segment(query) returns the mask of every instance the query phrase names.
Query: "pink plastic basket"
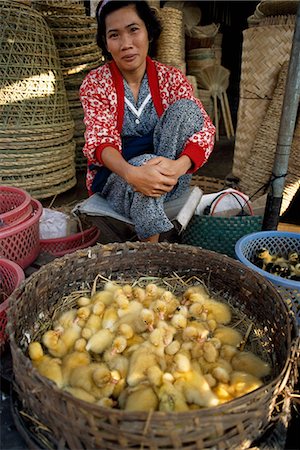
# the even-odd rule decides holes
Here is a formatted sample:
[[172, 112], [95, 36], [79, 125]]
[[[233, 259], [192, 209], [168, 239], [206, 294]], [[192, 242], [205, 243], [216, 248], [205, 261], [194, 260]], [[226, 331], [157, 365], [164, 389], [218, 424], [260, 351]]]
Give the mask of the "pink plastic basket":
[[15, 226], [11, 226], [0, 230], [0, 256], [11, 260], [17, 263], [24, 269], [30, 265], [38, 256], [40, 251], [39, 226], [39, 222], [42, 212], [42, 206], [40, 202], [34, 199], [31, 199], [32, 212], [29, 218], [23, 222]]
[[12, 261], [6, 259], [0, 258], [0, 349], [3, 347], [7, 339], [7, 335], [5, 331], [7, 320], [6, 311], [8, 307], [9, 297], [25, 278], [24, 272], [20, 266]]
[[66, 237], [61, 238], [49, 239], [40, 240], [40, 244], [41, 252], [49, 253], [57, 257], [62, 256], [68, 253], [71, 253], [79, 249], [85, 248], [91, 246], [95, 244], [100, 234], [100, 230], [95, 226], [89, 228], [82, 232], [77, 233]]
[[10, 226], [16, 225], [28, 219], [32, 213], [31, 197], [27, 192], [19, 188], [8, 186], [0, 186], [0, 228]]

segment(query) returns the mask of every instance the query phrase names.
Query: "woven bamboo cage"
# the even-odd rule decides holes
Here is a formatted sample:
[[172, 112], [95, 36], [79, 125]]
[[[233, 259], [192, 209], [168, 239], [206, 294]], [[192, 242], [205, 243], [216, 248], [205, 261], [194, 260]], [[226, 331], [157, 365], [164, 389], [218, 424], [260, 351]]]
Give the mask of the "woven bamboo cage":
[[282, 65], [289, 57], [291, 49], [294, 27], [289, 25], [272, 25], [262, 27], [262, 26], [250, 28], [243, 32], [244, 39], [243, 43], [241, 77], [240, 86], [240, 100], [239, 104], [233, 165], [233, 174], [238, 178], [242, 177], [246, 162], [249, 157], [256, 137], [257, 131], [260, 127], [264, 118], [276, 85], [278, 73]]
[[[240, 189], [255, 199], [265, 193], [268, 188], [268, 183], [271, 178], [278, 137], [287, 75], [288, 67], [288, 62], [286, 62], [280, 71], [276, 88], [262, 124], [257, 133], [250, 156], [246, 162], [240, 184]], [[281, 215], [285, 212], [300, 186], [300, 167], [298, 154], [299, 150], [300, 120], [298, 116], [289, 161], [288, 173], [286, 177], [281, 210]]]
[[[1, 167], [0, 184], [15, 185], [29, 191], [31, 195], [38, 193], [38, 197], [42, 198], [65, 191], [66, 185], [72, 187], [77, 183], [74, 174], [74, 143], [73, 139], [74, 123], [71, 116], [59, 58], [53, 37], [50, 30], [42, 16], [36, 11], [24, 4], [17, 1], [0, 0], [0, 20], [1, 24], [0, 43], [1, 47], [0, 58], [0, 102], [2, 106], [0, 125], [0, 153]], [[53, 191], [49, 190], [50, 183], [42, 178], [42, 174], [47, 174], [47, 178], [52, 179], [52, 174], [55, 181]], [[68, 174], [63, 174], [66, 167]]]
[[44, 14], [45, 19], [52, 31], [58, 51], [62, 68], [62, 72], [66, 88], [71, 115], [75, 123], [75, 131], [74, 138], [76, 143], [75, 158], [76, 168], [78, 172], [86, 169], [86, 159], [82, 153], [84, 142], [83, 110], [79, 97], [79, 89], [82, 82], [87, 73], [92, 69], [99, 67], [103, 62], [102, 54], [96, 42], [97, 23], [95, 17], [88, 17], [86, 14], [83, 1], [70, 0], [66, 2], [57, 0], [55, 1], [48, 0], [44, 2], [40, 0], [33, 0], [34, 7]]
[[182, 11], [174, 8], [164, 7], [157, 10], [157, 14], [162, 26], [162, 32], [158, 41], [156, 59], [160, 62], [174, 66], [181, 69], [185, 67], [185, 43], [184, 38], [183, 15]]
[[[22, 399], [21, 412], [40, 426], [35, 432], [36, 437], [41, 436], [49, 448], [72, 449], [107, 449], [116, 450], [132, 448], [141, 448], [154, 450], [165, 449], [199, 449], [210, 448], [248, 449], [278, 423], [283, 423], [286, 431], [289, 413], [284, 419], [280, 405], [291, 400], [284, 390], [292, 389], [295, 381], [295, 349], [297, 345], [292, 321], [285, 304], [273, 285], [258, 274], [240, 263], [217, 253], [189, 246], [170, 244], [125, 243], [121, 244], [108, 244], [79, 251], [51, 262], [34, 274], [12, 295], [8, 315], [8, 330], [14, 369], [15, 387], [18, 398]], [[58, 388], [34, 369], [27, 355], [28, 342], [40, 336], [51, 322], [52, 315], [59, 309], [64, 310], [63, 299], [72, 293], [96, 285], [96, 275], [101, 286], [101, 276], [122, 282], [132, 282], [144, 275], [167, 279], [169, 283], [175, 280], [174, 288], [183, 290], [198, 280], [206, 284], [211, 293], [216, 293], [236, 311], [253, 324], [247, 345], [259, 341], [261, 350], [272, 366], [272, 374], [259, 389], [225, 404], [211, 408], [205, 408], [182, 413], [147, 412], [132, 412], [92, 405], [76, 398]]]

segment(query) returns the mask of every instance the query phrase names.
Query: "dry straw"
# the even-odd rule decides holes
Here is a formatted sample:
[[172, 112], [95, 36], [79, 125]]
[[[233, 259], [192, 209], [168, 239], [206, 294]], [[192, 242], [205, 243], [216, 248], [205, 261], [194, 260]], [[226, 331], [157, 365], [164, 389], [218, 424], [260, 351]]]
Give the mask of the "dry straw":
[[278, 72], [285, 61], [289, 59], [294, 30], [294, 26], [284, 25], [271, 25], [269, 26], [249, 28], [242, 33], [244, 38], [243, 45], [240, 90], [240, 95], [233, 166], [233, 174], [238, 178], [242, 177], [245, 164], [251, 153], [252, 146], [264, 118], [276, 85]]
[[[93, 448], [128, 449], [133, 447], [153, 450], [189, 448], [228, 448], [236, 450], [250, 448], [253, 441], [262, 437], [266, 431], [273, 431], [273, 426], [283, 421], [286, 429], [289, 418], [283, 416], [281, 405], [283, 399], [290, 404], [289, 389], [293, 389], [295, 378], [294, 373], [296, 340], [287, 308], [274, 287], [256, 273], [230, 258], [194, 247], [175, 244], [124, 243], [104, 245], [83, 250], [58, 259], [45, 266], [27, 280], [11, 297], [11, 307], [8, 312], [8, 329], [13, 361], [15, 385], [18, 397], [22, 399], [22, 410], [39, 425], [38, 432], [50, 443], [49, 448]], [[247, 395], [213, 408], [200, 409], [183, 413], [172, 413], [154, 412], [150, 413], [122, 411], [89, 404], [63, 392], [34, 369], [27, 355], [28, 343], [33, 339], [37, 339], [57, 311], [62, 311], [67, 307], [64, 302], [67, 296], [76, 291], [92, 290], [95, 279], [110, 278], [121, 281], [136, 280], [143, 276], [173, 279], [185, 280], [185, 286], [199, 282], [199, 280], [241, 314], [242, 319], [252, 323], [250, 340], [256, 338], [262, 346], [272, 366], [272, 374], [262, 387]]]

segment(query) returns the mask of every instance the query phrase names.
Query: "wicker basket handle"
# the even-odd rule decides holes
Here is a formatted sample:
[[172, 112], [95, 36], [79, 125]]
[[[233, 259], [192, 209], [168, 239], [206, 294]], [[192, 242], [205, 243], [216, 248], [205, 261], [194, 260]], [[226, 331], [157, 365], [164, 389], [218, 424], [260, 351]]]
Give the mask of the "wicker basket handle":
[[[247, 206], [250, 214], [252, 216], [254, 215], [252, 207], [249, 201], [244, 194], [238, 191], [234, 190], [232, 191], [228, 191], [220, 193], [211, 203], [207, 209], [207, 214], [213, 216], [214, 213], [217, 206], [224, 197], [231, 195], [236, 199], [239, 204], [241, 208], [241, 212], [244, 213], [244, 207]], [[239, 197], [241, 198], [244, 203], [242, 204], [240, 200], [239, 201]]]

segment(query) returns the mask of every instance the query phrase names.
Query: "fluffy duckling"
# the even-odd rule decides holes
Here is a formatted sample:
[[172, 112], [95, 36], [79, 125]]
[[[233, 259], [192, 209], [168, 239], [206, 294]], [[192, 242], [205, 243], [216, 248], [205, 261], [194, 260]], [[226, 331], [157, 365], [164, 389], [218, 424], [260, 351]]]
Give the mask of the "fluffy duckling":
[[261, 359], [253, 353], [244, 351], [245, 352], [237, 352], [233, 357], [231, 361], [232, 366], [235, 371], [242, 371], [257, 377], [262, 378], [270, 374], [271, 370], [270, 365], [266, 362]]
[[94, 314], [98, 316], [102, 317], [106, 307], [104, 303], [100, 301], [98, 301], [92, 305], [92, 314]]
[[220, 357], [230, 362], [235, 354], [239, 351], [238, 350], [236, 347], [226, 344], [224, 346], [223, 344], [220, 350]]
[[211, 299], [204, 301], [204, 306], [207, 311], [207, 318], [208, 320], [212, 319], [221, 324], [228, 324], [231, 320], [231, 312], [230, 308], [227, 304]]
[[96, 402], [96, 398], [94, 396], [83, 389], [81, 388], [77, 388], [69, 386], [68, 386], [64, 388], [64, 390], [73, 396], [81, 400], [85, 401], [89, 403], [94, 403]]
[[106, 329], [101, 329], [92, 336], [88, 341], [86, 346], [86, 350], [89, 351], [99, 354], [103, 353], [107, 348], [111, 346], [113, 339], [113, 334], [110, 330]]
[[179, 301], [174, 294], [169, 291], [166, 291], [161, 295], [160, 300], [164, 302], [166, 306], [166, 316], [168, 317], [172, 317], [176, 310], [180, 305], [180, 303]]
[[260, 248], [256, 253], [255, 259], [255, 263], [256, 265], [264, 270], [265, 270], [267, 265], [274, 262], [274, 259], [267, 248]]
[[125, 323], [131, 327], [135, 333], [140, 334], [146, 331], [146, 330], [151, 331], [154, 329], [155, 315], [153, 311], [147, 308], [143, 308], [139, 313], [131, 313], [127, 314], [118, 320], [117, 325], [116, 323], [116, 328]]
[[203, 321], [207, 319], [207, 312], [202, 303], [194, 302], [196, 303], [192, 303], [189, 308], [189, 315], [196, 319], [203, 320]]
[[208, 341], [203, 343], [203, 356], [206, 361], [210, 363], [216, 362], [219, 356], [219, 353], [215, 346], [214, 346], [212, 342]]
[[126, 285], [122, 286], [122, 290], [124, 294], [128, 299], [132, 299], [133, 297], [133, 289], [131, 285], [129, 284], [124, 284]]
[[[102, 302], [106, 307], [111, 305], [113, 303], [114, 299], [114, 290], [105, 289], [101, 291], [97, 291], [91, 298], [91, 302], [94, 304], [99, 303], [97, 302]], [[118, 285], [118, 287], [116, 289], [120, 287]]]
[[[91, 313], [87, 320], [85, 324], [85, 328], [89, 329], [91, 331], [91, 335], [95, 334], [98, 330], [99, 331], [102, 326], [102, 320], [101, 316], [97, 314]], [[98, 305], [93, 305], [96, 306]]]
[[159, 404], [159, 411], [170, 412], [179, 412], [190, 411], [187, 403], [185, 397], [181, 391], [175, 388], [173, 384], [169, 381], [165, 381], [160, 388], [158, 392]]
[[208, 383], [203, 375], [198, 372], [194, 369], [193, 369], [183, 374], [183, 375], [175, 381], [174, 386], [182, 392], [187, 402], [203, 407], [210, 407], [218, 405], [219, 401], [217, 397], [211, 389]]
[[158, 399], [152, 387], [145, 385], [140, 385], [134, 389], [130, 389], [127, 397], [124, 409], [126, 411], [143, 411], [147, 412], [156, 410], [158, 406]]
[[167, 306], [165, 302], [161, 300], [155, 300], [150, 306], [150, 307], [159, 318], [159, 320], [165, 320], [165, 318], [167, 311]]
[[160, 297], [164, 292], [165, 290], [162, 288], [153, 283], [150, 283], [145, 286], [145, 293], [146, 295], [143, 302], [143, 306], [147, 308], [149, 308], [152, 302], [160, 298]]
[[102, 367], [98, 367], [92, 374], [92, 379], [98, 389], [94, 390], [97, 395], [97, 398], [110, 397], [113, 393], [117, 384], [118, 384], [121, 378], [120, 373], [116, 370], [110, 371], [103, 363]]
[[136, 300], [143, 304], [145, 304], [144, 303], [146, 296], [146, 292], [143, 288], [136, 286], [135, 286], [132, 291], [133, 297]]
[[111, 350], [112, 355], [117, 354], [121, 354], [126, 349], [127, 345], [127, 341], [125, 337], [123, 336], [116, 336], [113, 341], [112, 343]]
[[88, 352], [84, 351], [74, 351], [72, 352], [67, 354], [62, 360], [62, 372], [64, 383], [66, 386], [69, 382], [70, 375], [73, 370], [74, 369], [79, 366], [87, 366], [91, 363], [91, 358]]
[[113, 306], [109, 306], [111, 307], [106, 308], [102, 318], [102, 328], [105, 329], [112, 331], [114, 330], [115, 325], [117, 322], [119, 318], [116, 308]]
[[151, 386], [155, 387], [155, 388], [159, 387], [162, 383], [163, 379], [163, 375], [164, 373], [158, 365], [154, 365], [156, 366], [152, 366], [147, 369], [146, 372], [147, 379]]
[[234, 347], [237, 347], [241, 342], [243, 338], [240, 332], [235, 329], [228, 327], [223, 326], [225, 327], [217, 327], [213, 334], [214, 338], [216, 338], [220, 341], [222, 345], [227, 344], [225, 345], [230, 345]]
[[185, 328], [182, 333], [182, 337], [184, 341], [190, 341], [202, 343], [205, 342], [209, 334], [209, 331], [204, 324], [193, 321], [194, 322], [190, 322], [190, 325]]
[[86, 339], [82, 338], [77, 339], [74, 344], [74, 351], [83, 352], [85, 351], [85, 348], [87, 343]]
[[[121, 303], [119, 303], [118, 315], [120, 317], [122, 317], [127, 314], [139, 314], [143, 308], [143, 305], [139, 302], [135, 300], [131, 300], [129, 301], [126, 296], [123, 295], [123, 304]], [[127, 305], [124, 301], [126, 297], [127, 303]]]
[[[147, 379], [147, 370], [151, 367], [157, 365], [156, 355], [152, 352], [148, 351], [147, 347], [142, 344], [138, 349], [133, 352], [130, 359], [127, 380], [128, 385], [132, 387], [136, 386]], [[147, 350], [145, 352], [145, 347]]]
[[114, 354], [112, 355], [110, 350], [106, 350], [103, 355], [103, 361], [106, 363], [110, 370], [117, 370], [122, 378], [126, 378], [128, 371], [129, 364], [129, 360], [128, 358], [121, 354]]
[[193, 286], [189, 288], [184, 292], [183, 297], [183, 304], [190, 305], [195, 302], [198, 302], [203, 304], [206, 300], [210, 299], [210, 295], [206, 288], [202, 285], [196, 285], [198, 286]]
[[90, 297], [82, 296], [78, 298], [77, 302], [77, 306], [80, 307], [85, 306], [89, 306], [91, 303], [91, 299]]
[[68, 349], [65, 343], [60, 339], [60, 334], [62, 334], [58, 331], [52, 330], [48, 330], [43, 334], [42, 338], [42, 342], [52, 356], [61, 358], [67, 354]]
[[52, 358], [49, 356], [44, 354], [41, 344], [36, 341], [34, 341], [29, 344], [29, 356], [32, 361], [33, 366], [37, 369], [40, 374], [45, 377], [52, 381], [60, 388], [64, 385], [62, 372], [61, 365], [61, 360], [57, 358]]
[[[89, 316], [90, 316], [91, 312], [91, 305], [87, 305], [89, 306], [84, 306], [80, 307], [77, 311], [77, 319], [85, 323]], [[81, 323], [80, 325], [82, 325]]]
[[68, 351], [73, 348], [73, 347], [75, 343], [81, 336], [82, 328], [75, 322], [69, 327], [64, 329], [64, 330], [60, 335], [60, 340], [65, 344], [67, 351]]
[[230, 379], [230, 383], [231, 391], [235, 397], [238, 397], [248, 393], [258, 388], [263, 384], [261, 380], [257, 377], [251, 374], [243, 372], [241, 372], [235, 371], [237, 372], [232, 372]]
[[184, 314], [180, 313], [175, 313], [172, 318], [171, 321], [172, 326], [177, 330], [182, 330], [186, 328], [187, 324], [187, 318]]
[[71, 309], [64, 312], [55, 320], [53, 324], [53, 328], [56, 330], [57, 329], [62, 331], [72, 326], [77, 316], [77, 309], [73, 308], [75, 309]]
[[134, 332], [131, 326], [125, 323], [124, 323], [120, 325], [116, 331], [119, 335], [124, 336], [126, 340], [130, 339], [134, 336]]
[[171, 356], [176, 354], [180, 350], [181, 346], [181, 345], [180, 341], [176, 340], [173, 340], [170, 344], [165, 347], [165, 352], [166, 354]]
[[232, 389], [228, 384], [224, 383], [218, 383], [212, 390], [217, 397], [219, 401], [219, 404], [221, 404], [225, 403], [234, 399], [234, 395], [230, 392], [232, 392]]
[[218, 366], [213, 369], [211, 374], [214, 378], [216, 380], [222, 383], [229, 383], [230, 379], [230, 373], [223, 367]]
[[294, 266], [291, 266], [291, 269], [289, 278], [292, 280], [296, 281], [300, 281], [300, 263], [298, 263]]

